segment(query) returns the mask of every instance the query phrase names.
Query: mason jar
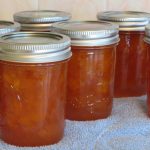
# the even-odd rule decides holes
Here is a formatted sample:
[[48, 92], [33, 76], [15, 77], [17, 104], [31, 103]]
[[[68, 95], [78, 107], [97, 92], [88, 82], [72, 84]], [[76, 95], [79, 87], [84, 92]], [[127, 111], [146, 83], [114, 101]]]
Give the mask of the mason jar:
[[68, 71], [67, 98], [66, 113], [66, 117], [71, 120], [93, 120], [100, 119], [108, 117], [111, 113], [112, 107], [113, 94], [114, 84], [114, 75], [116, 52], [116, 47], [119, 40], [118, 33], [118, 26], [106, 22], [90, 21], [77, 21], [71, 22], [57, 23], [53, 25], [55, 31], [64, 34], [68, 35], [71, 39], [71, 47], [73, 55], [70, 61], [69, 60]]
[[20, 29], [20, 24], [16, 22], [7, 21], [1, 20], [0, 21], [0, 36], [5, 34], [17, 31], [21, 30]]
[[39, 31], [46, 32], [51, 31], [51, 27], [53, 23], [59, 22], [66, 21], [71, 19], [71, 14], [67, 12], [60, 11], [46, 10], [39, 10], [35, 11], [24, 11], [18, 12], [14, 14], [14, 19], [15, 21], [20, 23], [21, 25], [21, 30], [24, 31]]
[[144, 42], [145, 27], [149, 22], [150, 18], [150, 14], [148, 13], [143, 12], [125, 11], [107, 11], [109, 12], [104, 12], [100, 13], [97, 15], [99, 20], [102, 20], [111, 22], [119, 25], [119, 28], [120, 42], [117, 48], [116, 53], [116, 59], [115, 80], [115, 85], [114, 96], [117, 97], [128, 97], [141, 96], [145, 94], [146, 94], [146, 68], [147, 64], [146, 60], [147, 56], [147, 53]]
[[149, 68], [150, 62], [150, 24], [146, 26], [145, 35], [145, 36], [144, 40], [146, 44], [147, 54], [148, 55], [147, 58], [147, 65], [145, 66], [147, 71], [147, 111], [149, 118], [150, 116], [150, 66]]
[[30, 32], [17, 32], [9, 34], [2, 36], [0, 43], [0, 85], [0, 125], [1, 139], [10, 144], [21, 146], [39, 146], [51, 144], [58, 142], [63, 136], [64, 130], [64, 121], [65, 117], [64, 113], [66, 96], [67, 68], [68, 60], [71, 56], [70, 45], [70, 40], [67, 36], [59, 34], [54, 33]]

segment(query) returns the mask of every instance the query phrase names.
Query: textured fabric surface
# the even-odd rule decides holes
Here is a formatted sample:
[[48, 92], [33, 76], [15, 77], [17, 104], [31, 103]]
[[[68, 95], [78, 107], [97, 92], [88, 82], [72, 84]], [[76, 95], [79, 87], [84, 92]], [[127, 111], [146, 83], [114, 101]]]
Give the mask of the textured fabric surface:
[[24, 148], [8, 145], [1, 141], [0, 144], [0, 150], [150, 150], [150, 118], [147, 117], [146, 110], [146, 98], [144, 95], [143, 97], [133, 98], [114, 99], [114, 105], [113, 109], [112, 116], [107, 119], [100, 120], [88, 122], [83, 122], [69, 121], [67, 120], [64, 139], [57, 144], [51, 146], [30, 148], [24, 147]]

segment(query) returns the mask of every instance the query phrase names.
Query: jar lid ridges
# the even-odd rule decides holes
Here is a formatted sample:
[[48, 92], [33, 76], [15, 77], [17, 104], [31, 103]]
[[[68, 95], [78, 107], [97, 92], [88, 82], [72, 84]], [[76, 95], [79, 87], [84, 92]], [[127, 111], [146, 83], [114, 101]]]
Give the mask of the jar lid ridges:
[[145, 30], [145, 26], [150, 22], [150, 13], [134, 11], [107, 11], [105, 12], [99, 12], [97, 15], [98, 20], [108, 21], [116, 24], [119, 25], [120, 30], [123, 31], [143, 31]]
[[[98, 46], [107, 44], [104, 42], [100, 43], [100, 39], [102, 39], [104, 38], [108, 40], [108, 42], [111, 37], [115, 37], [113, 43], [112, 42], [112, 40], [110, 40], [111, 42], [110, 44], [116, 43], [118, 42], [118, 37], [115, 35], [118, 35], [119, 28], [118, 26], [111, 23], [106, 22], [102, 21], [66, 21], [67, 22], [62, 22], [53, 24], [53, 28], [55, 32], [56, 31], [62, 34], [68, 35], [72, 40], [72, 46], [74, 42], [73, 41], [78, 40], [79, 45], [83, 45], [88, 42], [85, 42], [85, 40], [88, 40], [89, 44], [91, 41], [91, 46], [97, 45], [98, 43]], [[98, 42], [95, 41], [98, 40]], [[93, 42], [94, 40], [94, 44]]]
[[[70, 45], [70, 41], [69, 37], [57, 33], [39, 32], [15, 32], [13, 33], [4, 35], [0, 41], [0, 52], [1, 52], [0, 56], [0, 60], [13, 61], [17, 61], [29, 63], [39, 63], [55, 61], [61, 61], [61, 60], [69, 58], [71, 56]], [[56, 56], [54, 57], [52, 59], [52, 56]], [[22, 57], [22, 61], [21, 59]]]
[[23, 23], [23, 24], [26, 23], [28, 24], [33, 23], [49, 23], [63, 21], [69, 20], [71, 18], [71, 14], [67, 12], [62, 11], [46, 10], [36, 10], [32, 11], [22, 11], [14, 14], [14, 19], [16, 22]]
[[19, 31], [20, 29], [21, 28], [19, 23], [15, 22], [8, 21], [0, 20], [0, 35], [2, 35], [12, 32]]

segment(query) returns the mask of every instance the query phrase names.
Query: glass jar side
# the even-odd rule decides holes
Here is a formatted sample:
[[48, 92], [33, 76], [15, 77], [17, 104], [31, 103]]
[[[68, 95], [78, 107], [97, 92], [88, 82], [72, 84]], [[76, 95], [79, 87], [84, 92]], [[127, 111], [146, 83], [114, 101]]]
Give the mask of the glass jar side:
[[150, 62], [150, 44], [149, 43], [145, 43], [147, 51], [147, 64], [146, 68], [147, 70], [147, 91], [146, 89], [147, 95], [147, 113], [150, 118], [150, 66], [149, 68]]
[[66, 108], [67, 118], [71, 120], [91, 120], [100, 119], [108, 117], [111, 113], [112, 108], [112, 104], [114, 84], [114, 74], [115, 64], [116, 48], [116, 44], [112, 44], [114, 45], [105, 46], [91, 47], [86, 47], [72, 46], [72, 49], [73, 55], [68, 65], [68, 74], [67, 97], [67, 104]]
[[146, 67], [145, 67], [147, 63], [146, 60], [147, 56], [147, 52], [145, 47], [144, 38], [144, 31], [120, 31], [120, 41], [116, 51], [116, 60], [115, 79], [115, 88], [114, 92], [115, 92], [114, 96], [117, 97], [124, 97], [141, 96], [145, 94], [146, 92]]
[[15, 63], [0, 61], [0, 80], [1, 84], [0, 93], [0, 111], [1, 117], [0, 121], [1, 127], [1, 139], [10, 144], [21, 146], [38, 146], [52, 144], [58, 142], [62, 138], [64, 130], [64, 117], [66, 93], [67, 66], [67, 61], [56, 62], [52, 63], [40, 64], [29, 64]]

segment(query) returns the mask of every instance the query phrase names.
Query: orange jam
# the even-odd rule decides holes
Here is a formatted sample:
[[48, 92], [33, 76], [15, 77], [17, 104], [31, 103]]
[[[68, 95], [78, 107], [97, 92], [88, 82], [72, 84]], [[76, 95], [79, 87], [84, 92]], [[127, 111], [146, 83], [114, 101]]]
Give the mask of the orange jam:
[[72, 41], [72, 51], [73, 55], [70, 61], [69, 60], [68, 71], [67, 98], [66, 115], [67, 119], [74, 120], [93, 120], [107, 118], [111, 114], [113, 97], [115, 66], [116, 50], [116, 46], [119, 40], [118, 35], [118, 27], [110, 23], [104, 22], [90, 21], [74, 22], [70, 22], [58, 23], [54, 25], [57, 32], [63, 33], [71, 37]]
[[123, 97], [136, 96], [140, 96], [146, 94], [146, 68], [147, 64], [146, 60], [147, 56], [147, 51], [145, 47], [144, 40], [144, 33], [142, 30], [141, 32], [133, 31], [128, 32], [126, 31], [121, 31], [120, 34], [120, 42], [117, 48], [116, 53], [116, 60], [115, 79], [115, 97], [120, 97], [125, 96]]
[[147, 43], [148, 56], [148, 60], [147, 67], [148, 65], [147, 70], [147, 111], [149, 118], [150, 116], [150, 67], [149, 69], [150, 61], [150, 42], [148, 45]]
[[118, 46], [116, 50], [116, 60], [115, 79], [114, 96], [117, 97], [128, 97], [141, 96], [145, 94], [146, 94], [146, 80], [147, 52], [144, 42], [144, 36], [145, 26], [149, 23], [150, 19], [150, 14], [145, 12], [127, 11], [108, 11], [106, 12], [100, 12], [97, 16], [99, 20], [107, 21], [115, 24], [119, 25], [119, 29], [120, 41]]
[[0, 106], [1, 118], [0, 122], [1, 128], [1, 138], [8, 143], [21, 146], [37, 146], [51, 144], [58, 142], [63, 136], [64, 124], [64, 112], [66, 96], [66, 79], [67, 63], [66, 61], [57, 63], [41, 64], [29, 64], [13, 63], [1, 61], [0, 64], [1, 75], [0, 102]]
[[150, 66], [149, 68], [150, 64], [150, 24], [146, 26], [145, 36], [144, 40], [146, 44], [145, 47], [146, 45], [147, 55], [147, 65], [145, 67], [147, 71], [147, 111], [149, 118], [150, 116]]
[[26, 32], [20, 32], [3, 36], [1, 42], [0, 46], [1, 50], [0, 57], [0, 102], [0, 125], [1, 139], [10, 144], [21, 146], [40, 146], [44, 145], [53, 144], [59, 141], [63, 137], [64, 129], [65, 110], [66, 92], [67, 68], [68, 59], [71, 55], [69, 47], [69, 38], [63, 35], [50, 33], [46, 33]]
[[73, 57], [72, 58], [69, 62], [68, 71], [67, 101], [67, 105], [66, 109], [67, 113], [67, 118], [73, 120], [92, 120], [105, 118], [109, 116], [111, 114], [113, 97], [114, 77], [115, 58], [116, 50], [115, 52], [116, 46], [117, 45], [110, 45], [110, 46], [88, 47], [84, 47], [72, 46]]

